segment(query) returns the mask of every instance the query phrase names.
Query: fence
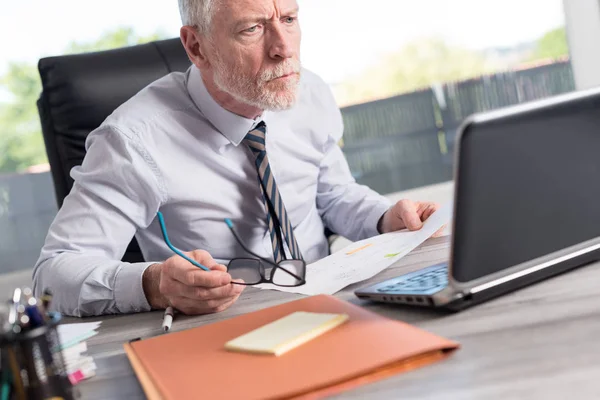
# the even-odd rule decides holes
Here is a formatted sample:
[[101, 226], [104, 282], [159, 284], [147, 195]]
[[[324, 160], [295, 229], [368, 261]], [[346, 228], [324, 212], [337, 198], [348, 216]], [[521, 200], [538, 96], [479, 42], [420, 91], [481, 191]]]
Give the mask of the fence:
[[576, 90], [569, 60], [522, 70], [495, 74], [464, 81], [447, 83], [434, 87], [390, 98], [343, 108], [342, 113], [345, 126], [343, 150], [353, 173], [358, 182], [369, 186], [380, 193], [390, 193], [452, 179], [452, 169], [454, 142], [457, 128], [466, 117], [476, 112], [486, 111]]
[[57, 212], [57, 208], [52, 180], [49, 172], [44, 173], [0, 175], [0, 273], [10, 272], [26, 268], [32, 268], [38, 257], [50, 224]]
[[[453, 83], [373, 102], [342, 108], [345, 127], [343, 151], [358, 182], [368, 185], [381, 193], [390, 193], [444, 181], [452, 179], [452, 154], [456, 129], [463, 119], [471, 113], [492, 109], [574, 90], [573, 78], [569, 62], [559, 62], [554, 64], [522, 71], [497, 74], [476, 79]], [[15, 174], [0, 176], [0, 273], [26, 268], [32, 268], [38, 257], [49, 226], [56, 213], [56, 205], [50, 172], [34, 174]]]

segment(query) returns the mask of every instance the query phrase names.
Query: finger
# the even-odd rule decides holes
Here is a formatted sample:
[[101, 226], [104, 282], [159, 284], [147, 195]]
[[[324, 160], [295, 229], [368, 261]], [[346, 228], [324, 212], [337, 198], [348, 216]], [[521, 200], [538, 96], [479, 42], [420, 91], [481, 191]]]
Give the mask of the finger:
[[416, 202], [417, 212], [418, 214], [422, 216], [425, 212], [429, 212], [430, 213], [434, 212], [439, 208], [439, 204], [435, 202]]
[[187, 315], [197, 315], [217, 312], [225, 309], [235, 302], [239, 297], [239, 293], [238, 295], [228, 298], [213, 300], [201, 301], [188, 299], [188, 298], [176, 296], [171, 298], [171, 304], [178, 310]]
[[216, 262], [208, 251], [198, 249], [193, 251], [186, 253], [186, 255], [210, 269], [211, 269], [219, 264]]
[[397, 204], [401, 207], [400, 216], [405, 225], [407, 229], [412, 230], [417, 230], [421, 228], [423, 224], [419, 215], [417, 211], [417, 207], [415, 203], [411, 201], [402, 201]]
[[217, 288], [196, 288], [195, 299], [200, 300], [215, 300], [227, 298], [234, 297], [238, 295], [244, 290], [245, 286], [243, 285], [234, 285], [231, 284]]
[[239, 297], [239, 293], [237, 296], [230, 301], [226, 303], [223, 304], [214, 311], [216, 312], [221, 312], [225, 310], [235, 303]]
[[220, 264], [217, 264], [209, 268], [212, 268], [210, 269], [216, 271], [220, 271], [227, 272], [228, 268], [224, 265]]
[[[183, 255], [195, 261], [201, 265], [209, 269], [214, 268], [219, 265], [206, 250], [196, 250], [188, 252], [183, 252]], [[197, 269], [198, 267], [179, 255], [175, 255], [170, 258], [167, 261], [172, 264], [181, 266], [184, 265], [188, 266], [193, 264]]]
[[212, 270], [222, 271], [226, 272], [228, 268], [224, 265], [217, 263], [210, 254], [210, 253], [204, 250], [194, 250], [194, 251], [187, 253], [188, 256], [199, 262], [203, 265]]
[[427, 205], [427, 206], [424, 210], [421, 216], [421, 220], [424, 221], [426, 221], [437, 209], [436, 205], [432, 203], [431, 203]]
[[445, 230], [447, 225], [446, 224], [443, 226], [430, 237], [436, 238], [439, 237], [444, 236]]
[[407, 229], [413, 231], [418, 230], [422, 228], [423, 224], [421, 220], [416, 213], [411, 213], [407, 212], [403, 214], [403, 220]]
[[186, 264], [177, 264], [170, 266], [173, 268], [166, 268], [168, 274], [174, 279], [188, 286], [196, 286], [212, 288], [226, 285], [231, 282], [231, 276], [226, 272], [218, 270], [207, 271], [201, 270], [187, 262]]
[[202, 301], [226, 298], [232, 297], [237, 295], [243, 291], [244, 287], [243, 285], [234, 285], [230, 284], [214, 288], [209, 288], [194, 286], [189, 286], [174, 280], [166, 281], [163, 287], [161, 287], [161, 292], [167, 296], [175, 296], [184, 297], [189, 299]]

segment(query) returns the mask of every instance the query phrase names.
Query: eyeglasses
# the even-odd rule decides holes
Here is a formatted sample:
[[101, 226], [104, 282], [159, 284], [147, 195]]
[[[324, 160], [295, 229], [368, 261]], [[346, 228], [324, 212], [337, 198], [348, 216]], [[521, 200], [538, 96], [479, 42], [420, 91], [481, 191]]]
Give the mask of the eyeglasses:
[[[255, 258], [235, 258], [230, 261], [228, 267], [228, 272], [234, 280], [240, 279], [244, 282], [231, 282], [232, 284], [251, 285], [255, 285], [263, 283], [270, 283], [278, 286], [287, 287], [297, 287], [305, 284], [306, 263], [302, 259], [293, 259], [283, 260], [278, 263], [273, 262], [258, 255], [247, 248], [234, 230], [233, 224], [230, 219], [225, 219], [225, 222], [241, 247]], [[197, 267], [209, 272], [210, 269], [187, 256], [183, 252], [172, 245], [169, 239], [162, 213], [159, 211], [157, 214], [163, 237], [166, 244], [173, 252]]]

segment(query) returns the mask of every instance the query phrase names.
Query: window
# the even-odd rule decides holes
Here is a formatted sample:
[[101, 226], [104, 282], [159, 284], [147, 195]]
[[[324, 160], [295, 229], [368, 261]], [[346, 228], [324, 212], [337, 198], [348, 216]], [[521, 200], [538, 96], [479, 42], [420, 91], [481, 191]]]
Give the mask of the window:
[[[341, 144], [355, 178], [384, 195], [452, 179], [452, 155], [457, 125], [469, 114], [574, 90], [575, 84], [566, 36], [562, 0], [514, 0], [492, 1], [470, 0], [298, 0], [301, 8], [300, 21], [303, 28], [302, 60], [304, 65], [321, 76], [331, 86], [344, 117], [345, 135]], [[0, 15], [0, 34], [3, 38], [3, 56], [0, 62], [0, 272], [33, 267], [56, 207], [35, 103], [41, 90], [36, 64], [41, 57], [126, 46], [151, 40], [178, 36], [180, 23], [176, 1], [144, 0], [85, 2], [74, 0], [30, 0], [5, 4]], [[580, 22], [586, 16], [583, 12], [571, 19]], [[600, 27], [600, 10], [597, 14], [596, 28]], [[587, 40], [583, 34], [579, 43]]]
[[464, 118], [473, 113], [541, 98], [575, 89], [565, 30], [562, 0], [516, 0], [494, 1], [460, 0], [374, 0], [367, 2], [332, 0], [325, 2], [307, 2], [302, 10], [304, 26], [304, 64], [321, 74], [332, 86], [343, 115], [345, 126], [343, 149], [355, 178], [383, 194], [388, 194], [452, 179], [454, 140], [457, 128]]

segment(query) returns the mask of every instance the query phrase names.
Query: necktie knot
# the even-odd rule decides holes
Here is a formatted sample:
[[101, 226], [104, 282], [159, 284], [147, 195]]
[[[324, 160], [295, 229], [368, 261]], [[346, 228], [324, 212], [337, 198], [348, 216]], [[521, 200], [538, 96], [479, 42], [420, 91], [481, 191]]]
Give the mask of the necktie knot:
[[265, 143], [266, 133], [266, 124], [262, 120], [256, 127], [249, 132], [247, 134], [243, 141], [245, 144], [249, 146], [252, 151], [256, 153], [266, 151]]

